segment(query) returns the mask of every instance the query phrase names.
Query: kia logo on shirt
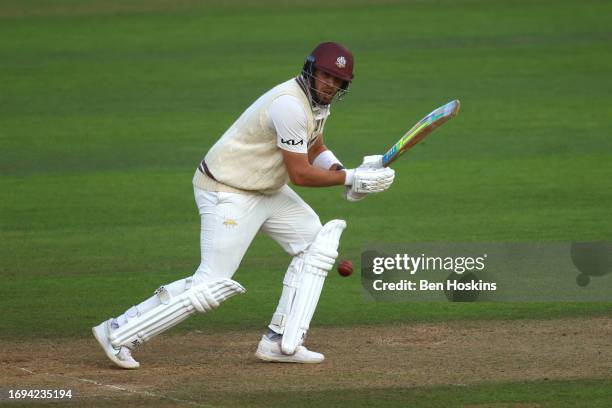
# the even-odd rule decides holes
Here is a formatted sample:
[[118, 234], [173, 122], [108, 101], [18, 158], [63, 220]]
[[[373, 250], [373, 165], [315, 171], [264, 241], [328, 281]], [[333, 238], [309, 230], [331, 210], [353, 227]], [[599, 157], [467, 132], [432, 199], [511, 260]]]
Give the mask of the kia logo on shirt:
[[303, 145], [304, 140], [296, 141], [292, 139], [288, 139], [286, 140], [281, 137], [281, 143], [294, 146], [301, 145]]

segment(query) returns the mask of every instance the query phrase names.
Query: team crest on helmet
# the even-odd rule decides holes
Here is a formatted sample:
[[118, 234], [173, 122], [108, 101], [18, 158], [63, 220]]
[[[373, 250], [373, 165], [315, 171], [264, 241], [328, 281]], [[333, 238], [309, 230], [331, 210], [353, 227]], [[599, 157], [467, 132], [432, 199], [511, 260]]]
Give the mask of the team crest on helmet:
[[341, 69], [346, 67], [346, 60], [344, 56], [339, 56], [336, 60], [336, 62], [335, 63], [338, 68], [342, 68]]

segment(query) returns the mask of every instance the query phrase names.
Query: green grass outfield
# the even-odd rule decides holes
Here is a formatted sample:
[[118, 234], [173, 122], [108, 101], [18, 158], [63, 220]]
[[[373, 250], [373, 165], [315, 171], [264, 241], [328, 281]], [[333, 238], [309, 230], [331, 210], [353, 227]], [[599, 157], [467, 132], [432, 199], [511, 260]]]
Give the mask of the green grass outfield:
[[313, 407], [313, 401], [321, 401], [325, 406], [378, 407], [418, 407], [429, 408], [474, 406], [493, 407], [497, 406], [510, 407], [532, 406], [537, 407], [580, 407], [601, 408], [608, 407], [612, 396], [612, 382], [608, 380], [579, 380], [577, 381], [540, 381], [478, 385], [474, 386], [446, 386], [403, 388], [378, 388], [361, 391], [352, 389], [350, 393], [331, 391], [314, 394], [307, 391], [276, 392], [272, 391], [242, 395], [236, 398], [224, 399], [228, 406], [242, 406], [259, 407], [282, 406], [289, 400], [294, 407]]
[[[199, 262], [199, 221], [192, 195], [191, 176], [203, 153], [259, 94], [299, 72], [303, 59], [316, 43], [332, 39], [349, 45], [356, 57], [355, 80], [348, 98], [336, 106], [326, 128], [327, 143], [348, 166], [358, 165], [363, 155], [381, 153], [425, 113], [455, 97], [463, 101], [460, 115], [394, 165], [398, 178], [390, 191], [354, 205], [341, 200], [339, 188], [297, 190], [324, 220], [345, 218], [349, 226], [342, 239], [341, 256], [357, 260], [363, 247], [372, 242], [472, 242], [600, 240], [612, 238], [612, 53], [612, 3], [603, 1], [460, 1], [308, 2], [295, 7], [284, 1], [241, 2], [143, 1], [4, 1], [0, 3], [0, 273], [0, 338], [88, 337], [91, 325], [120, 312], [150, 294], [159, 285], [192, 274]], [[611, 314], [612, 303], [452, 304], [364, 303], [357, 275], [347, 279], [330, 275], [313, 325], [383, 324], [400, 321], [464, 319], [512, 319]], [[208, 331], [264, 327], [275, 307], [288, 258], [268, 237], [257, 237], [235, 277], [249, 292], [204, 318], [191, 319], [172, 331], [176, 334], [196, 328]]]

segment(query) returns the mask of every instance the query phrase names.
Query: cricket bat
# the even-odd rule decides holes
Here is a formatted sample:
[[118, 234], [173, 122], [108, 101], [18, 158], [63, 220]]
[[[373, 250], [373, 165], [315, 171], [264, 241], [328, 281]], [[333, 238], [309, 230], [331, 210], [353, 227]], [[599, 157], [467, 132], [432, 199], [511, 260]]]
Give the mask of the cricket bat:
[[456, 116], [460, 108], [460, 100], [454, 100], [436, 109], [422, 119], [403, 135], [401, 139], [392, 146], [383, 156], [382, 161], [382, 165], [386, 167], [422, 140], [434, 130], [449, 120]]

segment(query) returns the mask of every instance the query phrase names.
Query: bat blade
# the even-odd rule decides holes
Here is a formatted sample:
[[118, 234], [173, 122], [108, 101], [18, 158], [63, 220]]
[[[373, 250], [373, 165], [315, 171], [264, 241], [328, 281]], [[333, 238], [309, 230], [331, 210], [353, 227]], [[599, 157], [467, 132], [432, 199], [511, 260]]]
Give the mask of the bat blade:
[[435, 129], [454, 117], [460, 110], [460, 100], [454, 100], [436, 109], [419, 121], [408, 131], [404, 135], [403, 137], [384, 154], [382, 159], [384, 168], [388, 166], [405, 152], [421, 141]]

